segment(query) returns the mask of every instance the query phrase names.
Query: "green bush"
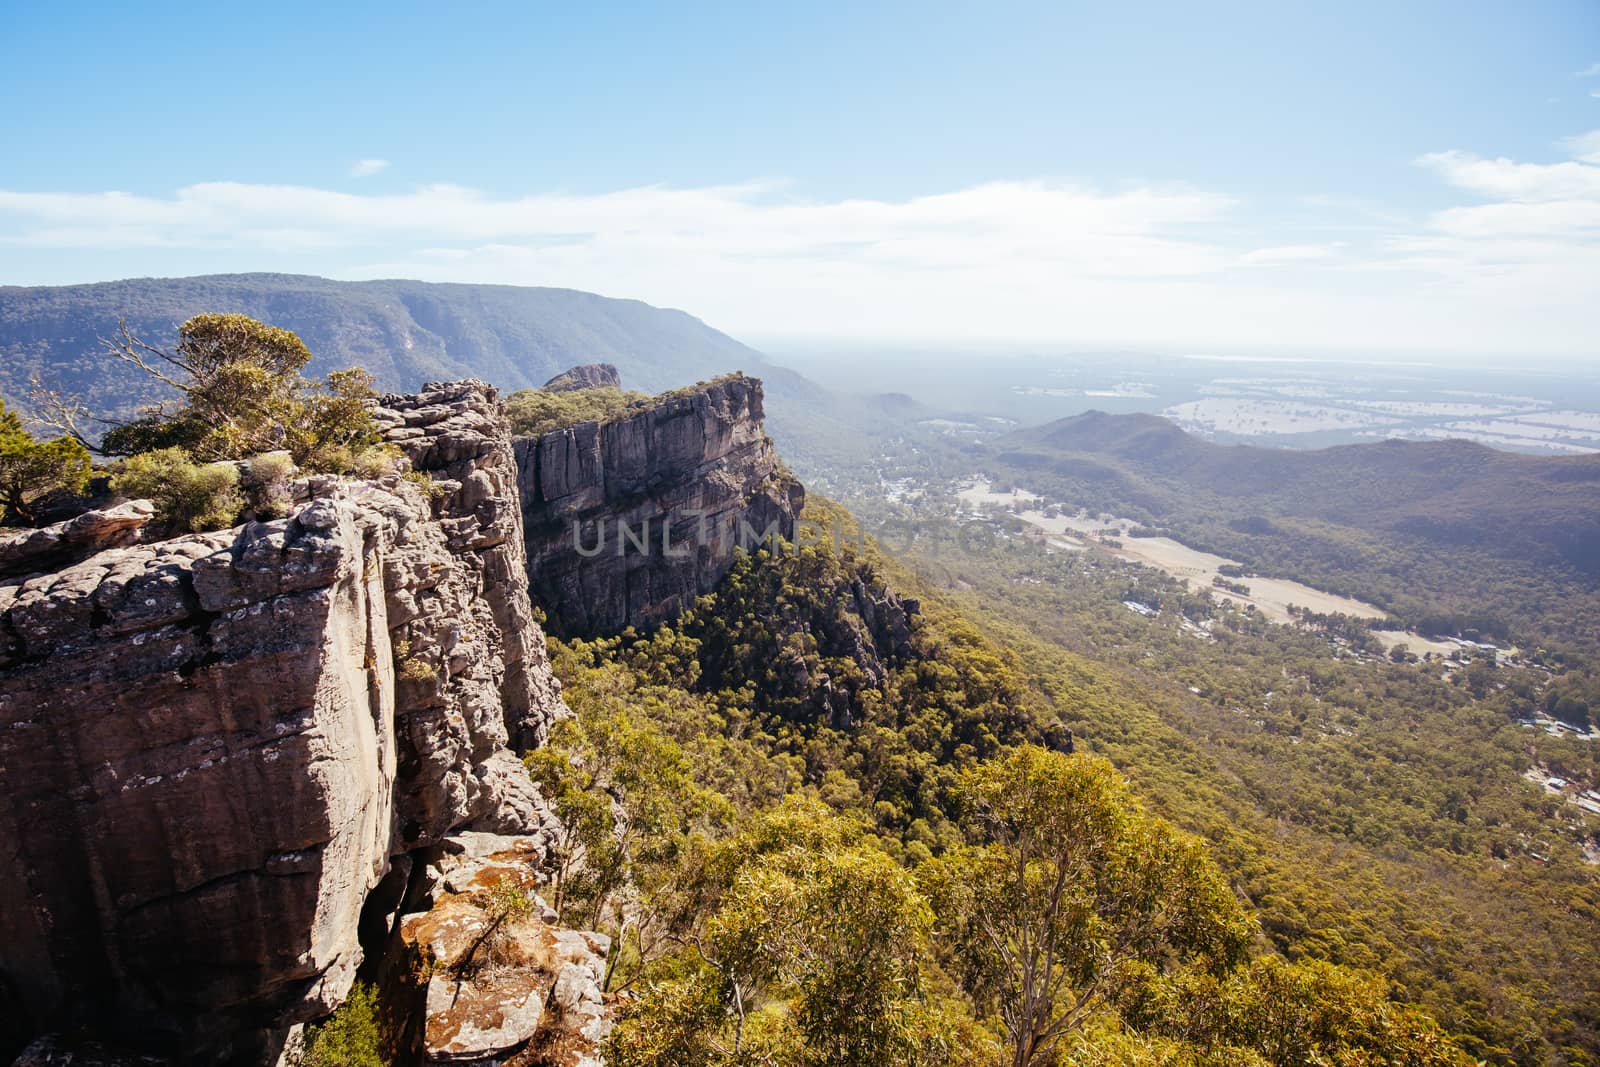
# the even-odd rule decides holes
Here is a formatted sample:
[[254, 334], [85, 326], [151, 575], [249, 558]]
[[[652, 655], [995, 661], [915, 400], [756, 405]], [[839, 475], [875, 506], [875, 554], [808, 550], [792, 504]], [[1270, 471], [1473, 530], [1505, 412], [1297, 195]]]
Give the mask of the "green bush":
[[376, 480], [394, 472], [398, 467], [403, 457], [398, 448], [389, 444], [383, 444], [358, 453], [349, 467], [348, 473], [360, 478]]
[[650, 400], [644, 393], [628, 392], [612, 387], [598, 387], [588, 389], [560, 392], [540, 390], [524, 390], [513, 393], [507, 399], [507, 414], [515, 433], [535, 436], [589, 421], [606, 421], [627, 414], [632, 408]]
[[388, 1067], [382, 1052], [382, 1030], [376, 994], [370, 985], [356, 984], [342, 1005], [323, 1022], [307, 1029], [306, 1045], [300, 1060], [301, 1067]]
[[0, 401], [0, 505], [3, 509], [3, 521], [8, 524], [33, 524], [36, 519], [36, 508], [39, 502], [55, 494], [79, 494], [85, 489], [92, 465], [87, 450], [75, 440], [64, 437], [49, 441], [39, 441], [23, 427], [21, 419]]
[[161, 520], [175, 533], [225, 528], [232, 525], [246, 503], [239, 489], [240, 473], [231, 463], [196, 464], [181, 449], [167, 448], [131, 457], [122, 463], [111, 484], [116, 492], [130, 498], [149, 498], [155, 503]]
[[449, 493], [446, 487], [437, 482], [429, 472], [423, 471], [409, 470], [402, 477], [406, 480], [420, 487], [430, 500], [439, 500]]
[[286, 515], [293, 505], [291, 482], [297, 473], [296, 464], [287, 452], [264, 453], [255, 457], [245, 466], [242, 481], [249, 507], [257, 519], [266, 520]]

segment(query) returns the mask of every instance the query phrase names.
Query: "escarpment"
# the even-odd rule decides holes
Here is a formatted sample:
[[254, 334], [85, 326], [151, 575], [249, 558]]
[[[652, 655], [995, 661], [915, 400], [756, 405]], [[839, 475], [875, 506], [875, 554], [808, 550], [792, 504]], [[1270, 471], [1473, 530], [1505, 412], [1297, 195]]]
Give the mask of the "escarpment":
[[[0, 581], [0, 986], [1, 1041], [79, 1030], [190, 1063], [269, 1063], [291, 1025], [323, 1016], [345, 997], [365, 956], [399, 937], [402, 911], [426, 912], [463, 829], [512, 836], [535, 866], [556, 825], [512, 750], [537, 744], [563, 708], [528, 594], [514, 452], [492, 388], [468, 381], [382, 401], [377, 420], [417, 473], [371, 481], [309, 478], [290, 516], [229, 530], [108, 548], [56, 571]], [[469, 1030], [496, 1034], [485, 1054], [503, 1051], [517, 1027], [476, 1020]], [[458, 1042], [447, 1059], [467, 1063], [474, 1049]]]
[[585, 423], [516, 441], [530, 585], [554, 632], [587, 636], [656, 623], [674, 615], [716, 585], [731, 564], [737, 547], [751, 548], [771, 535], [792, 539], [805, 490], [782, 465], [762, 425], [762, 390], [759, 380], [735, 375], [658, 397], [648, 408], [611, 421]]
[[[142, 500], [114, 506], [0, 543], [0, 1063], [31, 1042], [19, 1063], [271, 1064], [295, 1047], [300, 1024], [326, 1017], [361, 979], [405, 1019], [395, 1064], [539, 1064], [543, 1047], [592, 1065], [609, 1017], [600, 988], [608, 944], [603, 936], [562, 929], [536, 896], [557, 823], [518, 759], [565, 712], [534, 605], [562, 632], [601, 633], [666, 619], [723, 578], [740, 543], [793, 534], [803, 495], [763, 432], [760, 382], [736, 376], [672, 394], [622, 418], [513, 441], [494, 389], [470, 380], [376, 401], [373, 418], [410, 469], [373, 480], [316, 476], [295, 482], [287, 516], [226, 530], [147, 542], [152, 509]], [[505, 880], [534, 901], [495, 951], [527, 962], [513, 974], [475, 961], [479, 934], [495, 926]]]

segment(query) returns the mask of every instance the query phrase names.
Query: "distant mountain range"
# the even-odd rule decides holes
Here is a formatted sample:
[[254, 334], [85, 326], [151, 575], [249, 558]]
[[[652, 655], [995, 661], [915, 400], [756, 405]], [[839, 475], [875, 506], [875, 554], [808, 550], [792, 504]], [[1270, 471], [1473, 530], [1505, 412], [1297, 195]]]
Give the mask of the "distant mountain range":
[[201, 312], [240, 312], [296, 331], [314, 352], [313, 372], [357, 364], [367, 367], [383, 389], [412, 389], [424, 381], [477, 376], [507, 389], [534, 387], [574, 364], [606, 362], [617, 365], [631, 386], [656, 392], [737, 368], [755, 373], [765, 364], [759, 353], [683, 312], [566, 289], [392, 281], [343, 282], [301, 275], [245, 274], [168, 279], [139, 279], [60, 287], [0, 287], [0, 388], [14, 401], [27, 397], [29, 377], [36, 372], [101, 401], [125, 399], [148, 386], [135, 373], [104, 361], [99, 338], [111, 336], [123, 318], [137, 336], [153, 344], [169, 344], [182, 320]]
[[159, 346], [173, 343], [179, 323], [201, 312], [239, 312], [299, 333], [313, 353], [312, 374], [359, 364], [373, 374], [380, 390], [411, 391], [424, 382], [477, 377], [508, 391], [538, 387], [554, 375], [578, 364], [614, 363], [626, 388], [657, 392], [739, 370], [761, 377], [767, 386], [769, 429], [786, 457], [804, 473], [815, 473], [817, 457], [859, 452], [863, 426], [873, 426], [882, 416], [867, 402], [837, 395], [684, 312], [570, 289], [435, 283], [404, 280], [338, 281], [306, 275], [238, 274], [165, 279], [150, 278], [58, 287], [0, 287], [0, 396], [25, 410], [34, 374], [48, 385], [83, 398], [97, 414], [125, 414], [162, 396], [160, 387], [134, 369], [104, 357], [101, 339], [112, 336], [123, 319], [140, 339]]

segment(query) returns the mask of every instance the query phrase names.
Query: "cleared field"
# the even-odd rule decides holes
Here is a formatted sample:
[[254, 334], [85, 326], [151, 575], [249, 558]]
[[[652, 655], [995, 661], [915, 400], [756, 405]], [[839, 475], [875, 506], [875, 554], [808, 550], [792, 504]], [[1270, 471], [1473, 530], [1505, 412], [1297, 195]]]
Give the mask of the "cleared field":
[[1426, 418], [1466, 418], [1504, 415], [1528, 409], [1522, 406], [1465, 402], [1392, 401], [1357, 401], [1354, 405], [1365, 410], [1383, 413], [1387, 415]]
[[1600, 436], [1600, 413], [1587, 412], [1571, 410], [1563, 410], [1518, 416], [1507, 421], [1523, 424], [1556, 427], [1565, 429], [1581, 431]]
[[1389, 648], [1404, 644], [1413, 653], [1420, 656], [1429, 653], [1434, 653], [1446, 657], [1460, 650], [1461, 646], [1454, 642], [1429, 638], [1405, 631], [1389, 630], [1375, 630], [1374, 634]]
[[1357, 429], [1384, 424], [1392, 420], [1377, 414], [1288, 399], [1211, 397], [1206, 399], [1178, 404], [1165, 409], [1162, 414], [1188, 429], [1205, 433], [1221, 432], [1236, 435], [1283, 435]]
[[[1198, 550], [1167, 537], [1126, 537], [1125, 531], [1138, 523], [1115, 516], [1050, 515], [1032, 506], [1042, 499], [1027, 489], [996, 493], [987, 483], [979, 482], [957, 493], [960, 500], [974, 506], [1014, 506], [1016, 517], [1052, 536], [1048, 543], [1062, 549], [1095, 547], [1129, 561], [1156, 568], [1198, 590], [1205, 590], [1242, 606], [1253, 605], [1269, 620], [1283, 625], [1292, 622], [1291, 606], [1321, 614], [1339, 614], [1368, 619], [1382, 619], [1387, 614], [1372, 604], [1330, 593], [1287, 579], [1256, 577], [1229, 580], [1248, 589], [1246, 596], [1230, 592], [1212, 585], [1222, 566], [1237, 563], [1215, 554]], [[1387, 649], [1404, 644], [1416, 655], [1434, 651], [1445, 656], [1459, 648], [1453, 643], [1434, 641], [1411, 632], [1396, 630], [1375, 630], [1375, 634]], [[1120, 548], [1098, 542], [1097, 536], [1115, 537]]]

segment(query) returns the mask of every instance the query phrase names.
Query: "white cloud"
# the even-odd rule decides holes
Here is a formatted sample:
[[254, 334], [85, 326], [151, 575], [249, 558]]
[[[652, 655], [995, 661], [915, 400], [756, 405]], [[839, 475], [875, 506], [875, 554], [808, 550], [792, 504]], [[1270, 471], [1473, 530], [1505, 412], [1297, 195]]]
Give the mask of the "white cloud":
[[1600, 129], [1563, 139], [1562, 146], [1572, 158], [1591, 164], [1600, 164]]
[[1583, 70], [1575, 72], [1574, 76], [1582, 78], [1600, 76], [1600, 63], [1594, 63]]
[[1344, 242], [1315, 245], [1311, 244], [1278, 246], [1260, 248], [1249, 251], [1239, 257], [1239, 263], [1254, 266], [1269, 266], [1289, 263], [1323, 261], [1334, 258], [1344, 246]]
[[1435, 172], [1451, 185], [1491, 202], [1449, 208], [1435, 213], [1429, 221], [1433, 232], [1450, 237], [1511, 241], [1517, 243], [1494, 247], [1494, 257], [1501, 262], [1547, 259], [1558, 249], [1563, 260], [1569, 251], [1589, 260], [1600, 247], [1600, 130], [1596, 130], [1564, 139], [1560, 145], [1572, 159], [1553, 163], [1521, 163], [1502, 158], [1489, 160], [1464, 152], [1433, 153], [1419, 158], [1419, 164]]
[[[551, 192], [505, 197], [452, 184], [372, 195], [301, 186], [209, 181], [168, 195], [0, 191], [0, 245], [95, 251], [94, 264], [126, 264], [121, 274], [229, 269], [295, 270], [341, 277], [399, 277], [575, 287], [682, 308], [737, 334], [923, 338], [1082, 339], [1165, 344], [1200, 343], [1581, 352], [1600, 348], [1600, 182], [1600, 130], [1564, 141], [1567, 158], [1540, 164], [1447, 151], [1422, 156], [1417, 163], [1440, 178], [1447, 206], [1423, 218], [1388, 206], [1312, 194], [1296, 200], [1289, 222], [1272, 222], [1227, 193], [1181, 185], [1102, 187], [1048, 180], [997, 181], [920, 197], [818, 200], [774, 182], [683, 188], [649, 186], [585, 195]], [[12, 255], [7, 281], [20, 281], [21, 257]]]
[[1465, 314], [1481, 314], [1488, 307], [1498, 311], [1502, 323], [1522, 321], [1531, 330], [1539, 329], [1532, 319], [1548, 315], [1547, 325], [1560, 323], [1570, 350], [1592, 355], [1600, 345], [1600, 318], [1592, 309], [1600, 304], [1600, 165], [1600, 130], [1567, 138], [1560, 144], [1570, 159], [1550, 163], [1525, 163], [1504, 159], [1486, 159], [1464, 152], [1432, 153], [1417, 160], [1448, 183], [1487, 202], [1455, 206], [1432, 213], [1421, 232], [1390, 235], [1382, 244], [1384, 270], [1410, 272], [1432, 278], [1431, 287], [1458, 293]]
[[1518, 163], [1505, 158], [1485, 159], [1466, 152], [1450, 151], [1423, 155], [1418, 162], [1423, 166], [1433, 170], [1453, 186], [1487, 197], [1524, 202], [1554, 201], [1600, 197], [1600, 169], [1580, 160], [1573, 160], [1551, 164]]
[[1002, 182], [902, 201], [848, 200], [824, 203], [780, 195], [775, 187], [761, 184], [685, 189], [646, 187], [588, 196], [546, 194], [502, 200], [458, 186], [436, 185], [401, 194], [363, 195], [304, 187], [217, 182], [184, 187], [168, 200], [120, 193], [70, 194], [0, 192], [0, 213], [49, 224], [29, 241], [73, 243], [99, 232], [101, 241], [152, 244], [305, 240], [356, 247], [399, 240], [500, 245], [521, 241], [539, 253], [556, 241], [657, 254], [764, 259], [852, 260], [904, 269], [929, 270], [1014, 261], [1065, 264], [1089, 273], [1137, 276], [1199, 273], [1224, 267], [1226, 259], [1207, 244], [1184, 236], [1183, 228], [1221, 219], [1233, 205], [1227, 197], [1185, 189], [1136, 189], [1112, 195], [1054, 182]]
[[389, 160], [378, 159], [362, 159], [352, 165], [349, 172], [350, 176], [359, 178], [374, 175], [388, 168], [390, 164]]

